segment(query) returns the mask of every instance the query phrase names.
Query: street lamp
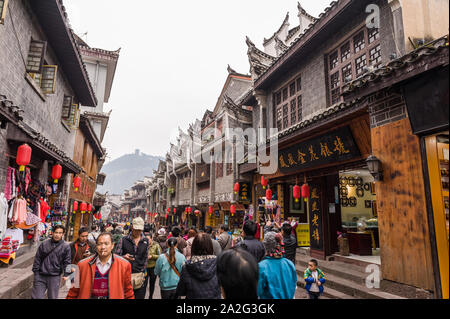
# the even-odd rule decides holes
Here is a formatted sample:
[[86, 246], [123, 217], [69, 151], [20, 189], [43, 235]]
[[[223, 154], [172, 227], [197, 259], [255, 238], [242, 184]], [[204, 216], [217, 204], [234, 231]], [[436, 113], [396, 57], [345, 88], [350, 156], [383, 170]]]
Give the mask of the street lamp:
[[369, 171], [376, 181], [383, 181], [383, 169], [381, 161], [375, 156], [373, 155], [371, 155], [366, 161]]

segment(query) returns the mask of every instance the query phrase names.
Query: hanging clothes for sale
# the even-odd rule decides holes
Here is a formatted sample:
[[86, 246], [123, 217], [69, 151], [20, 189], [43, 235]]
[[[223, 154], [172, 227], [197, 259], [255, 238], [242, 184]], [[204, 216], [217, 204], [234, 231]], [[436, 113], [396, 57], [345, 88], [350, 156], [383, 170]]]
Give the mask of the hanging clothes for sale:
[[5, 237], [11, 237], [12, 240], [17, 240], [21, 245], [24, 241], [23, 229], [12, 228], [8, 228], [5, 233]]
[[40, 201], [40, 216], [42, 223], [45, 223], [45, 220], [49, 212], [50, 207], [47, 203], [46, 200], [45, 202], [41, 196]]
[[14, 205], [13, 214], [11, 221], [14, 224], [20, 224], [26, 221], [27, 215], [27, 203], [25, 199], [21, 198], [17, 198], [15, 201]]
[[0, 240], [1, 240], [5, 237], [5, 233], [7, 228], [8, 215], [9, 205], [8, 207], [8, 202], [3, 192], [0, 195]]
[[8, 201], [17, 196], [17, 191], [16, 184], [17, 186], [16, 179], [16, 171], [17, 170], [12, 167], [8, 167], [4, 191], [5, 197]]

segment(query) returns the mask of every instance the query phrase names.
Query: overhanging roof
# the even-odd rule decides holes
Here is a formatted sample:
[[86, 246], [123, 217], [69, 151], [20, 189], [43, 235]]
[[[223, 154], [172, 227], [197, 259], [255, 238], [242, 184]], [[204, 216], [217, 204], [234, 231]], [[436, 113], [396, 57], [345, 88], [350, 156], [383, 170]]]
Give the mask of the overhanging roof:
[[78, 99], [82, 105], [95, 107], [97, 104], [97, 99], [89, 79], [86, 68], [82, 60], [81, 55], [75, 41], [73, 31], [69, 28], [67, 20], [67, 14], [61, 0], [29, 0], [28, 2], [37, 16], [41, 26], [47, 37], [53, 50], [54, 51], [71, 86], [75, 92]]
[[99, 159], [103, 157], [105, 153], [98, 138], [93, 129], [88, 118], [85, 115], [81, 114], [80, 117], [80, 122], [79, 126], [81, 130], [97, 155]]

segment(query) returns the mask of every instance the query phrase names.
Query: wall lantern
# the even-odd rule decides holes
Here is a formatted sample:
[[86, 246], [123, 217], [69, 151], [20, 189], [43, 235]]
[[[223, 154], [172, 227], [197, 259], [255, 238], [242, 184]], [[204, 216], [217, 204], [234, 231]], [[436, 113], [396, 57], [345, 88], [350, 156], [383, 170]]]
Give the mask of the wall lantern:
[[266, 192], [266, 199], [269, 201], [271, 201], [273, 197], [273, 193], [271, 189], [269, 187]]
[[261, 176], [261, 184], [264, 190], [265, 190], [268, 184], [267, 178], [266, 180], [264, 176]]
[[295, 185], [293, 188], [293, 196], [295, 200], [296, 203], [298, 203], [301, 196], [301, 189], [299, 185]]
[[233, 203], [233, 206], [232, 204], [230, 208], [231, 216], [234, 216], [236, 212], [236, 207]]
[[213, 213], [213, 206], [209, 206], [208, 212], [210, 217]]
[[78, 176], [76, 176], [73, 181], [73, 185], [75, 192], [77, 192], [81, 185], [81, 178]]
[[91, 204], [88, 204], [87, 209], [88, 212], [91, 212], [93, 207], [92, 206]]
[[75, 214], [78, 209], [79, 204], [78, 201], [74, 201], [73, 206], [73, 213]]
[[375, 156], [373, 155], [371, 155], [366, 161], [368, 168], [369, 171], [376, 181], [383, 181], [383, 170], [381, 161]]
[[86, 211], [87, 209], [87, 204], [84, 202], [83, 201], [80, 205], [80, 210], [83, 215]]
[[58, 164], [56, 165], [54, 165], [52, 169], [52, 179], [54, 180], [54, 184], [57, 184], [62, 174], [62, 166]]
[[29, 144], [23, 144], [18, 148], [17, 153], [16, 162], [19, 166], [19, 171], [22, 172], [25, 170], [25, 166], [26, 166], [30, 163], [32, 150], [30, 146], [27, 145]]
[[234, 186], [234, 193], [237, 195], [239, 191], [240, 186], [239, 182], [236, 182]]

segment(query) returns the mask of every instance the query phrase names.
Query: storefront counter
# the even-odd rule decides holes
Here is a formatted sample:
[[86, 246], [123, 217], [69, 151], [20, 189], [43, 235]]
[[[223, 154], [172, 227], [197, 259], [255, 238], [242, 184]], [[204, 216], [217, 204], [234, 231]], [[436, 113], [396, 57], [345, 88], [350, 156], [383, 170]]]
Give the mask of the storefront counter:
[[371, 256], [372, 254], [372, 237], [370, 233], [362, 232], [364, 233], [352, 232], [348, 232], [347, 235], [348, 240], [349, 244], [349, 252], [352, 254], [363, 256]]

